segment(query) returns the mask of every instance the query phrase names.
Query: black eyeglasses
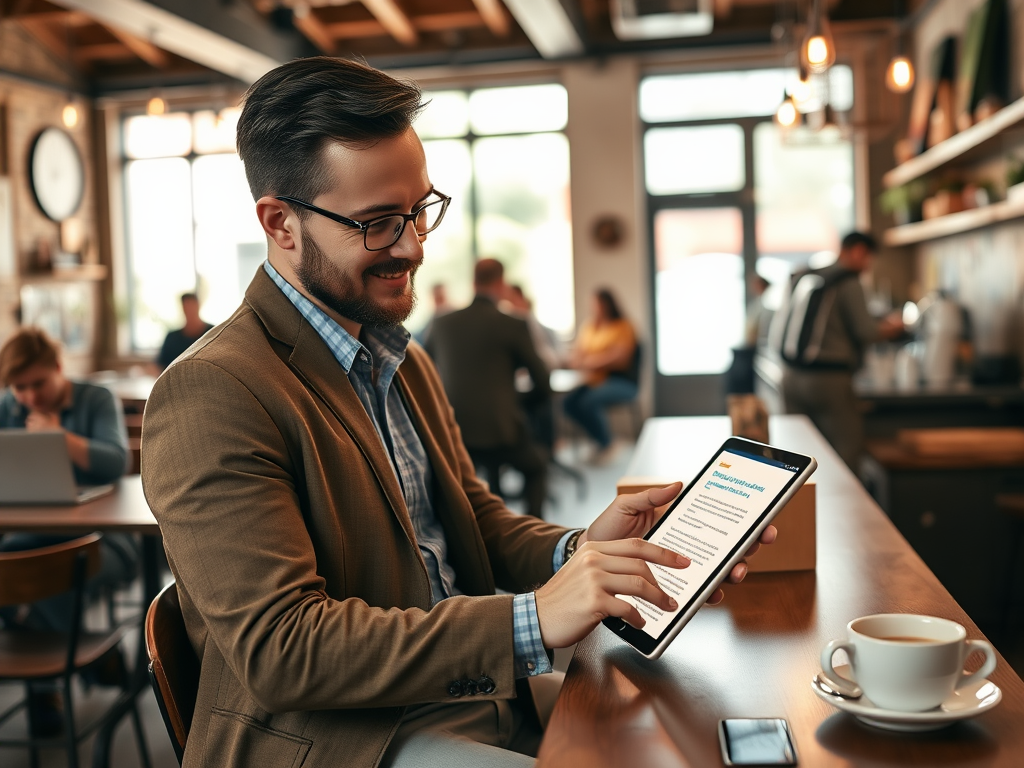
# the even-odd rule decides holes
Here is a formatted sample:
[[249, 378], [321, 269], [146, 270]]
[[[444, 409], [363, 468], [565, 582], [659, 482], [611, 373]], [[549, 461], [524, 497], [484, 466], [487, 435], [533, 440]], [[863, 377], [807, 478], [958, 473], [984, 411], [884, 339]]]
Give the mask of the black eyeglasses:
[[366, 222], [360, 222], [326, 210], [299, 199], [288, 196], [275, 196], [275, 199], [299, 206], [346, 226], [358, 229], [363, 233], [365, 249], [369, 251], [379, 251], [390, 247], [400, 239], [408, 222], [412, 221], [418, 236], [424, 236], [436, 229], [442, 220], [452, 198], [432, 188], [431, 193], [437, 197], [408, 214], [391, 214], [379, 217]]

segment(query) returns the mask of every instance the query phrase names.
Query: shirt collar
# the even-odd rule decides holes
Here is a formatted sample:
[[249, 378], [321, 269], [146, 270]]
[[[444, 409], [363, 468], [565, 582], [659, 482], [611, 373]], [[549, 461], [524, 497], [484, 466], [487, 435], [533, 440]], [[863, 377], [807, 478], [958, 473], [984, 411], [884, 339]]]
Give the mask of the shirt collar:
[[[318, 333], [348, 375], [359, 353], [363, 351], [370, 355], [371, 351], [322, 310], [304, 296], [282, 277], [267, 259], [262, 266], [268, 275], [300, 313]], [[378, 357], [390, 358], [396, 368], [404, 359], [407, 347], [411, 336], [405, 328], [401, 325], [393, 327], [363, 328], [364, 336], [376, 350]]]

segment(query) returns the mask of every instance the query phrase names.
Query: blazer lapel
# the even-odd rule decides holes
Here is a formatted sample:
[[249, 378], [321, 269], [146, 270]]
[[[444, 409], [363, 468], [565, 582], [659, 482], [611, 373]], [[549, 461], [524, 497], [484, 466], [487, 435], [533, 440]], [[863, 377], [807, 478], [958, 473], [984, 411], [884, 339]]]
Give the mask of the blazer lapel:
[[261, 267], [246, 292], [246, 299], [273, 337], [292, 349], [287, 361], [297, 375], [330, 409], [360, 449], [370, 465], [410, 541], [415, 547], [416, 537], [398, 480], [385, 447], [344, 371], [318, 333], [301, 315]]

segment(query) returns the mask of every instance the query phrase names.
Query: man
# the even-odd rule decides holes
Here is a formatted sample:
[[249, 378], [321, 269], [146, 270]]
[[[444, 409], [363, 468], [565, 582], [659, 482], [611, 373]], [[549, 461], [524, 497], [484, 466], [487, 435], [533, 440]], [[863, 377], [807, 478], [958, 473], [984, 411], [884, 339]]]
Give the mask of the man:
[[550, 670], [544, 648], [564, 647], [584, 637], [606, 615], [641, 624], [639, 612], [615, 595], [636, 595], [665, 607], [670, 599], [656, 587], [647, 562], [682, 565], [676, 554], [636, 539], [654, 522], [654, 508], [679, 491], [679, 485], [619, 499], [580, 535], [510, 511], [477, 479], [434, 367], [400, 325], [414, 306], [413, 280], [427, 234], [439, 224], [449, 200], [430, 183], [422, 145], [410, 125], [421, 106], [419, 90], [360, 63], [322, 57], [289, 62], [267, 74], [249, 89], [238, 125], [238, 147], [268, 242], [268, 261], [258, 270], [239, 309], [160, 376], [147, 403], [142, 471], [146, 497], [160, 524], [190, 638], [203, 666], [184, 766], [400, 766], [529, 764], [506, 746], [529, 752], [536, 741], [524, 678]]
[[865, 348], [871, 343], [896, 337], [904, 331], [902, 321], [895, 314], [878, 321], [868, 311], [864, 291], [858, 277], [871, 267], [878, 246], [869, 234], [853, 232], [843, 238], [837, 261], [826, 267], [794, 275], [789, 298], [772, 323], [770, 346], [781, 353], [783, 361], [782, 392], [787, 412], [807, 414], [852, 470], [857, 473], [864, 440], [863, 416], [852, 386], [853, 373], [861, 366]]
[[415, 340], [421, 344], [425, 345], [429, 339], [433, 328], [434, 322], [439, 318], [455, 310], [448, 300], [446, 287], [444, 283], [435, 283], [431, 288], [431, 297], [433, 308], [433, 313], [428, 321], [418, 333], [414, 336]]
[[180, 298], [185, 323], [182, 328], [169, 331], [166, 336], [156, 362], [159, 371], [163, 370], [182, 354], [196, 341], [213, 326], [203, 321], [200, 315], [200, 306], [197, 294], [193, 293], [184, 293]]
[[535, 349], [527, 322], [500, 312], [498, 305], [508, 294], [502, 262], [489, 258], [477, 261], [474, 267], [474, 300], [469, 307], [435, 319], [427, 347], [436, 362], [446, 393], [452, 404], [464, 443], [475, 463], [485, 468], [491, 488], [498, 493], [500, 467], [507, 464], [523, 474], [527, 512], [541, 518], [546, 494], [547, 449], [535, 440], [515, 386], [516, 370], [526, 368], [533, 383], [525, 404], [528, 408], [550, 407], [549, 371]]

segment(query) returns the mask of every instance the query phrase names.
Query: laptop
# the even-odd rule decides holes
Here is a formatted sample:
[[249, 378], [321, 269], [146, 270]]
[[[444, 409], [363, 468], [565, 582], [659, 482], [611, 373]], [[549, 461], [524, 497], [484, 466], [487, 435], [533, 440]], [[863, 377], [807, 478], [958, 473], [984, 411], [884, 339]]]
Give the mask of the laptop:
[[112, 492], [115, 485], [77, 486], [63, 431], [30, 432], [24, 429], [0, 428], [0, 504], [41, 505], [81, 504]]

